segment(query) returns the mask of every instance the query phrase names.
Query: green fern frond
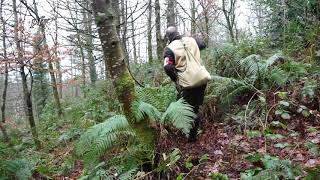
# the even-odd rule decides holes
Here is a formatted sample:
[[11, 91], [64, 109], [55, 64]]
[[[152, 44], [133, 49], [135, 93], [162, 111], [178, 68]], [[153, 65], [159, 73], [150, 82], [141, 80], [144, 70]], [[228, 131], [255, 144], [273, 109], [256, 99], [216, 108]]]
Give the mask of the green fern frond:
[[163, 154], [162, 158], [163, 157], [158, 165], [158, 166], [155, 170], [156, 172], [160, 172], [166, 170], [164, 169], [168, 169], [168, 168], [173, 166], [178, 162], [181, 157], [181, 152], [178, 148], [174, 148], [174, 149], [171, 153], [167, 154], [169, 155]]
[[133, 132], [122, 130], [124, 131], [120, 131], [114, 132], [103, 137], [96, 139], [94, 143], [89, 147], [87, 147], [87, 151], [83, 154], [83, 158], [86, 166], [89, 167], [94, 164], [98, 163], [99, 158], [103, 156], [106, 152], [108, 150], [111, 148], [124, 145], [130, 138], [135, 137], [135, 135]]
[[125, 118], [126, 117], [121, 115], [117, 115], [108, 119], [104, 122], [91, 127], [80, 137], [80, 139], [79, 143], [85, 145], [83, 146], [88, 146], [92, 144], [97, 138], [102, 137], [109, 133], [113, 132], [117, 130], [124, 129], [128, 129], [129, 125], [127, 119]]
[[161, 113], [155, 107], [148, 103], [146, 103], [142, 101], [135, 101], [133, 104], [132, 109], [134, 114], [137, 121], [143, 120], [146, 116], [152, 120], [156, 121], [161, 119]]
[[243, 81], [232, 78], [223, 77], [219, 76], [212, 76], [213, 81], [212, 88], [211, 95], [217, 97], [221, 97], [221, 101], [224, 102], [231, 102], [234, 98], [236, 96], [247, 90], [251, 89], [252, 88]]
[[245, 83], [243, 81], [235, 79], [236, 78], [231, 78], [219, 76], [218, 76], [213, 75], [211, 76], [213, 81], [216, 83], [224, 84], [237, 85], [245, 85]]
[[279, 52], [275, 54], [270, 57], [264, 62], [265, 66], [265, 68], [269, 68], [271, 66], [277, 61], [282, 60], [280, 59], [284, 59], [283, 54], [282, 56], [282, 52]]
[[134, 132], [126, 130], [120, 131], [122, 130], [118, 130], [118, 131], [105, 135], [107, 136], [100, 137], [96, 139], [94, 144], [93, 145], [97, 151], [97, 154], [100, 156], [102, 156], [105, 152], [108, 149], [114, 146], [115, 145], [119, 145], [122, 143], [123, 143], [120, 138], [124, 138], [122, 140], [126, 138], [133, 137], [135, 136]]
[[192, 128], [192, 124], [196, 115], [193, 110], [193, 107], [186, 102], [185, 100], [181, 99], [180, 99], [176, 102], [171, 103], [167, 110], [166, 111], [163, 115], [160, 122], [163, 123], [165, 123], [165, 119], [166, 120], [173, 124], [172, 125], [181, 130], [182, 130], [183, 133], [187, 134], [189, 133], [191, 128]]
[[28, 179], [31, 177], [32, 173], [32, 167], [28, 162], [27, 160], [23, 159], [14, 159], [16, 160], [11, 160], [5, 161], [0, 164], [0, 179]]
[[[122, 115], [118, 115], [108, 119], [104, 122], [96, 125], [87, 130], [80, 138], [79, 142], [76, 146], [76, 153], [79, 157], [85, 155], [85, 156], [93, 159], [97, 158], [104, 154], [107, 149], [120, 144], [123, 142], [127, 141], [129, 137], [134, 137], [135, 135], [133, 131], [130, 128], [126, 118]], [[125, 140], [121, 140], [120, 137], [126, 137]]]
[[238, 95], [248, 90], [250, 90], [250, 87], [246, 85], [241, 85], [243, 86], [239, 86], [235, 88], [230, 92], [227, 93], [226, 96], [225, 95], [222, 101], [222, 103], [232, 103]]
[[134, 177], [138, 171], [138, 168], [137, 167], [133, 168], [127, 171], [123, 172], [122, 171], [118, 178], [120, 180], [130, 180], [134, 179]]
[[238, 61], [238, 63], [241, 68], [241, 74], [245, 75], [244, 76], [244, 78], [251, 80], [251, 82], [255, 82], [256, 79], [262, 78], [267, 74], [268, 74], [270, 66], [274, 65], [273, 64], [279, 60], [283, 59], [282, 53], [277, 53], [265, 60], [261, 58], [261, 56], [254, 54], [251, 55], [245, 58]]
[[260, 63], [261, 59], [262, 58], [258, 55], [254, 54], [238, 61], [238, 62], [241, 68], [245, 75], [245, 77], [250, 78], [256, 79], [259, 75], [260, 71], [262, 67], [262, 64]]
[[283, 70], [279, 68], [276, 68], [272, 70], [270, 74], [271, 75], [266, 78], [268, 78], [273, 82], [275, 82], [278, 86], [282, 86], [286, 84], [284, 83], [286, 83], [288, 78], [288, 74]]
[[146, 103], [148, 103], [155, 107], [157, 109], [162, 112], [165, 111], [165, 110], [171, 102], [175, 101], [175, 87], [172, 85], [165, 85], [167, 86], [154, 87], [138, 88], [137, 91], [138, 95], [140, 100]]

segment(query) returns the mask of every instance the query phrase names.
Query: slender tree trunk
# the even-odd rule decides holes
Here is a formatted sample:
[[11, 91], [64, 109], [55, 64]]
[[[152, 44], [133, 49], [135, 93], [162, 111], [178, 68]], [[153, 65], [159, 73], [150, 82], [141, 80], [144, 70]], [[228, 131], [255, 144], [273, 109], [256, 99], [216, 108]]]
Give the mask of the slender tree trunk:
[[176, 5], [175, 0], [167, 0], [167, 13], [166, 11], [167, 17], [167, 27], [172, 26], [176, 26], [176, 20], [175, 5], [175, 3]]
[[261, 38], [263, 35], [263, 10], [261, 2], [256, 2], [255, 5], [256, 5], [256, 9], [258, 24], [258, 33]]
[[[54, 41], [56, 50], [55, 48], [55, 59], [58, 59], [58, 29], [59, 29], [58, 26], [58, 15], [59, 3], [58, 1], [54, 2], [56, 3], [54, 9], [55, 7], [55, 39]], [[63, 95], [62, 77], [61, 69], [61, 65], [59, 60], [57, 60], [56, 65], [56, 67], [59, 73], [57, 77], [58, 81], [58, 86], [59, 98], [62, 99]]]
[[[32, 94], [36, 115], [39, 119], [39, 116], [42, 112], [45, 106], [50, 92], [49, 91], [48, 82], [46, 77], [47, 73], [47, 69], [42, 55], [37, 54], [41, 53], [41, 49], [42, 39], [40, 38], [35, 38], [35, 40], [33, 43], [33, 53], [37, 55], [35, 60], [34, 63], [33, 80], [34, 80]], [[38, 11], [36, 2], [33, 0], [34, 10], [35, 15], [38, 17]], [[35, 36], [40, 37], [41, 35], [41, 30], [39, 26], [35, 35]], [[33, 19], [39, 21], [41, 21], [38, 19]]]
[[163, 46], [161, 35], [161, 31], [160, 16], [160, 5], [159, 0], [155, 0], [155, 12], [156, 20], [155, 18], [156, 30], [156, 34], [157, 50], [157, 58], [160, 59], [162, 58]]
[[222, 10], [226, 20], [227, 24], [227, 30], [228, 28], [230, 38], [232, 43], [235, 44], [236, 42], [235, 34], [234, 30], [235, 24], [235, 8], [236, 0], [230, 0], [230, 3], [228, 11], [226, 5], [226, 0], [222, 0]]
[[[77, 30], [76, 31], [77, 45], [79, 49], [80, 53], [81, 65], [81, 74], [82, 84], [84, 88], [86, 85], [86, 74], [85, 70], [86, 70], [85, 64], [85, 60], [84, 49], [81, 38], [81, 35], [79, 31], [78, 24], [79, 24], [78, 22], [78, 18], [79, 20], [77, 9], [75, 12], [74, 26], [75, 26]], [[84, 91], [83, 94], [84, 97], [86, 97], [86, 91]]]
[[209, 29], [209, 22], [208, 9], [206, 9], [205, 16], [205, 33], [206, 31], [205, 39], [204, 39], [207, 47], [208, 45], [209, 47], [209, 32], [210, 34]]
[[148, 15], [148, 25], [147, 29], [148, 43], [147, 47], [148, 49], [148, 62], [151, 63], [152, 63], [153, 58], [152, 55], [152, 0], [149, 0]]
[[196, 13], [195, 0], [191, 0], [191, 19], [192, 17], [191, 22], [191, 33], [194, 34], [196, 33]]
[[[56, 62], [56, 67], [59, 73], [57, 77], [58, 81], [57, 83], [58, 89], [59, 98], [62, 99], [63, 97], [63, 87], [62, 76], [61, 69], [61, 65], [59, 61]], [[56, 51], [55, 53], [55, 57], [58, 57], [58, 55]]]
[[135, 29], [133, 16], [131, 16], [131, 20], [132, 32], [132, 38], [133, 52], [133, 58], [135, 63], [139, 62], [138, 61], [137, 52], [137, 47], [136, 47], [137, 45], [135, 39]]
[[[22, 81], [23, 93], [24, 100], [25, 104], [25, 112], [31, 128], [31, 132], [37, 149], [41, 149], [41, 144], [38, 138], [38, 134], [36, 128], [35, 122], [34, 120], [33, 109], [32, 105], [31, 94], [28, 89], [27, 79], [27, 75], [25, 74], [23, 58], [22, 49], [19, 38], [18, 21], [18, 15], [16, 3], [16, 0], [13, 0], [13, 10], [15, 22], [14, 31], [14, 38], [16, 45], [17, 50], [18, 52], [18, 56], [20, 67], [20, 73]], [[29, 75], [32, 76], [32, 74]]]
[[[86, 75], [85, 71], [86, 69], [85, 64], [84, 47], [81, 38], [81, 33], [79, 29], [78, 24], [82, 24], [84, 22], [79, 22], [79, 18], [81, 20], [78, 15], [78, 12], [81, 10], [77, 7], [79, 6], [71, 7], [70, 8], [70, 4], [67, 0], [67, 7], [70, 12], [71, 18], [71, 20], [76, 31], [76, 33], [73, 37], [79, 50], [79, 56], [81, 61], [80, 63], [81, 67], [80, 65], [81, 76], [80, 74], [82, 86], [85, 87], [86, 85]], [[86, 97], [86, 91], [83, 91], [83, 97]], [[72, 10], [74, 9], [75, 13], [73, 16]], [[76, 64], [78, 62], [77, 60]]]
[[[6, 129], [4, 125], [6, 120], [6, 100], [7, 96], [8, 80], [8, 65], [6, 61], [5, 64], [5, 69], [4, 74], [5, 72], [4, 87], [2, 97], [1, 113], [0, 128], [2, 132], [4, 139], [5, 143], [9, 141], [9, 137], [7, 133]], [[3, 14], [3, 4], [4, 0], [1, 0], [0, 9], [0, 18], [2, 25], [2, 33], [3, 39], [2, 37], [3, 51], [3, 57], [7, 62], [7, 53], [6, 48], [7, 50], [6, 41], [6, 31], [5, 26], [6, 28], [6, 22], [4, 21]]]
[[[63, 113], [60, 101], [60, 99], [58, 91], [58, 87], [55, 74], [54, 71], [52, 59], [53, 61], [53, 59], [50, 53], [49, 48], [47, 44], [46, 31], [44, 21], [40, 20], [40, 29], [42, 34], [42, 38], [43, 44], [42, 49], [43, 47], [45, 52], [46, 51], [48, 59], [48, 65], [51, 82], [52, 89], [53, 91], [53, 95], [56, 107], [58, 117], [62, 118]], [[37, 11], [36, 12], [37, 14]]]
[[126, 0], [121, 0], [121, 6], [122, 14], [121, 12], [122, 21], [121, 19], [122, 27], [122, 37], [121, 37], [123, 49], [125, 53], [125, 55], [128, 54], [127, 45], [127, 17], [127, 4]]
[[58, 91], [56, 80], [54, 72], [53, 65], [51, 61], [51, 60], [50, 58], [48, 63], [49, 67], [49, 73], [50, 75], [52, 88], [53, 92], [54, 100], [56, 105], [58, 117], [62, 117], [63, 114], [61, 105]]
[[135, 92], [134, 82], [127, 69], [124, 60], [123, 62], [124, 55], [120, 41], [116, 32], [116, 28], [114, 24], [114, 12], [112, 12], [110, 0], [93, 0], [93, 5], [94, 13], [98, 29], [99, 36], [101, 41], [105, 60], [107, 65], [106, 69], [107, 68], [111, 76], [113, 84], [116, 90], [117, 96], [119, 101], [122, 105], [124, 113], [128, 120], [130, 125], [135, 131], [139, 140], [144, 143], [153, 147], [154, 139], [154, 133], [149, 126], [148, 122], [142, 121], [137, 123], [134, 119], [133, 113], [131, 108], [133, 102], [137, 99]]
[[[86, 48], [88, 57], [89, 65], [89, 71], [91, 84], [94, 86], [97, 80], [97, 74], [96, 70], [95, 61], [93, 54], [94, 44], [93, 46], [92, 29], [92, 25], [93, 21], [92, 14], [87, 11], [84, 14], [85, 27], [86, 31]], [[89, 7], [89, 2], [85, 2], [85, 4], [84, 4], [87, 9], [91, 9], [90, 5]]]
[[[79, 32], [77, 32], [77, 37], [80, 51], [81, 63], [81, 74], [82, 84], [84, 88], [86, 85], [86, 74], [85, 69], [86, 71], [85, 65], [86, 67], [85, 63], [85, 59], [83, 47], [81, 44], [82, 44], [81, 40], [81, 36]], [[86, 97], [86, 93], [84, 90], [84, 97]]]

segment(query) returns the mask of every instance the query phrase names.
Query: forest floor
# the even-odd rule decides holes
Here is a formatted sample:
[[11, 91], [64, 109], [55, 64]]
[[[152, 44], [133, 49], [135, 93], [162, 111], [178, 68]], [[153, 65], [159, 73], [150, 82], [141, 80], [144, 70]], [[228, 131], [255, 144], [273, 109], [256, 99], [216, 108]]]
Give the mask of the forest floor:
[[[158, 140], [157, 150], [162, 153], [169, 153], [175, 148], [179, 148], [181, 157], [175, 166], [171, 168], [169, 175], [170, 179], [176, 179], [176, 177], [183, 174], [183, 179], [210, 179], [211, 174], [219, 172], [227, 175], [229, 179], [240, 179], [240, 174], [248, 170], [259, 167], [264, 168], [263, 162], [251, 163], [246, 158], [247, 155], [259, 153], [262, 156], [267, 155], [290, 161], [306, 170], [320, 165], [320, 150], [319, 146], [320, 140], [320, 113], [315, 110], [311, 116], [307, 118], [300, 114], [292, 115], [291, 119], [285, 120], [280, 118], [275, 115], [269, 115], [275, 121], [269, 122], [268, 129], [263, 132], [261, 127], [251, 130], [241, 130], [239, 124], [234, 124], [224, 123], [219, 115], [211, 112], [204, 116], [200, 129], [201, 131], [196, 142], [188, 142], [187, 138], [181, 133], [172, 132], [163, 137]], [[83, 162], [80, 160], [76, 160], [72, 169], [65, 174], [54, 179], [76, 179], [80, 177], [83, 172]], [[73, 150], [69, 150], [65, 153], [61, 150], [56, 150], [63, 154], [68, 154]], [[272, 125], [272, 122], [278, 123]]]
[[[282, 159], [290, 160], [295, 164], [305, 168], [311, 168], [320, 165], [319, 153], [317, 149], [308, 148], [307, 143], [319, 144], [320, 140], [320, 122], [312, 119], [308, 121], [301, 119], [298, 116], [286, 122], [287, 128], [276, 128], [272, 129], [272, 135], [264, 135], [260, 134], [253, 136], [239, 132], [236, 125], [229, 125], [211, 120], [202, 122], [201, 131], [196, 142], [188, 142], [186, 137], [181, 134], [177, 135], [172, 133], [166, 137], [166, 141], [161, 141], [160, 147], [165, 144], [167, 150], [179, 148], [181, 157], [176, 166], [171, 169], [170, 177], [174, 179], [180, 174], [184, 174], [184, 179], [209, 179], [210, 174], [219, 172], [227, 175], [229, 179], [240, 179], [240, 172], [257, 167], [263, 167], [262, 163], [253, 164], [245, 159], [246, 155], [257, 153], [264, 155], [276, 156]], [[83, 171], [83, 162], [77, 159], [72, 170], [62, 176], [57, 177], [54, 179], [76, 179], [80, 177]], [[205, 156], [205, 161], [199, 160]]]
[[[249, 162], [245, 159], [246, 155], [257, 152], [263, 155], [277, 156], [281, 159], [288, 159], [304, 168], [313, 167], [320, 164], [320, 160], [317, 151], [311, 151], [306, 147], [306, 143], [309, 142], [316, 144], [320, 143], [320, 122], [303, 121], [302, 123], [299, 119], [291, 120], [286, 122], [287, 125], [287, 129], [278, 128], [273, 130], [273, 136], [269, 135], [270, 136], [257, 135], [257, 137], [248, 137], [248, 135], [237, 133], [235, 127], [216, 122], [208, 121], [203, 122], [202, 128], [203, 132], [199, 136], [197, 141], [193, 143], [188, 143], [186, 138], [182, 137], [171, 137], [170, 140], [171, 144], [168, 146], [179, 148], [181, 152], [182, 157], [179, 163], [177, 171], [187, 174], [186, 179], [206, 179], [210, 174], [218, 172], [226, 174], [231, 179], [240, 179], [240, 172], [260, 166], [259, 163], [254, 165]], [[204, 155], [208, 157], [206, 161], [200, 163], [199, 161]], [[193, 164], [192, 168], [186, 168], [186, 162], [190, 162]]]

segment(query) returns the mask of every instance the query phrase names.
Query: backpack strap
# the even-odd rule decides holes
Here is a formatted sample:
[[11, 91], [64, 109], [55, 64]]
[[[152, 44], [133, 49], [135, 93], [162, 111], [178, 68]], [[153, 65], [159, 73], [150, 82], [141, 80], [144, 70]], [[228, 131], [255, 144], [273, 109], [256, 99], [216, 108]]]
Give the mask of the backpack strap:
[[201, 65], [201, 63], [197, 60], [186, 46], [186, 45], [182, 39], [181, 40], [181, 41], [185, 50], [188, 57], [189, 58], [190, 58], [189, 53], [191, 55], [195, 62], [196, 61], [200, 67]]

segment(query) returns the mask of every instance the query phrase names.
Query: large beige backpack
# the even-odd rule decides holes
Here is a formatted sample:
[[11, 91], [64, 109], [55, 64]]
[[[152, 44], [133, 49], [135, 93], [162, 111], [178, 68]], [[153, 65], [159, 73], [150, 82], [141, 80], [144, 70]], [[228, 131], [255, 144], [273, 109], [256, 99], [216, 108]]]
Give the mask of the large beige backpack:
[[174, 52], [178, 79], [177, 77], [177, 83], [181, 86], [186, 89], [197, 87], [207, 83], [211, 78], [210, 74], [203, 65], [201, 65], [200, 51], [196, 42], [193, 38], [189, 37], [183, 37], [182, 39], [171, 42], [168, 46], [173, 52]]

